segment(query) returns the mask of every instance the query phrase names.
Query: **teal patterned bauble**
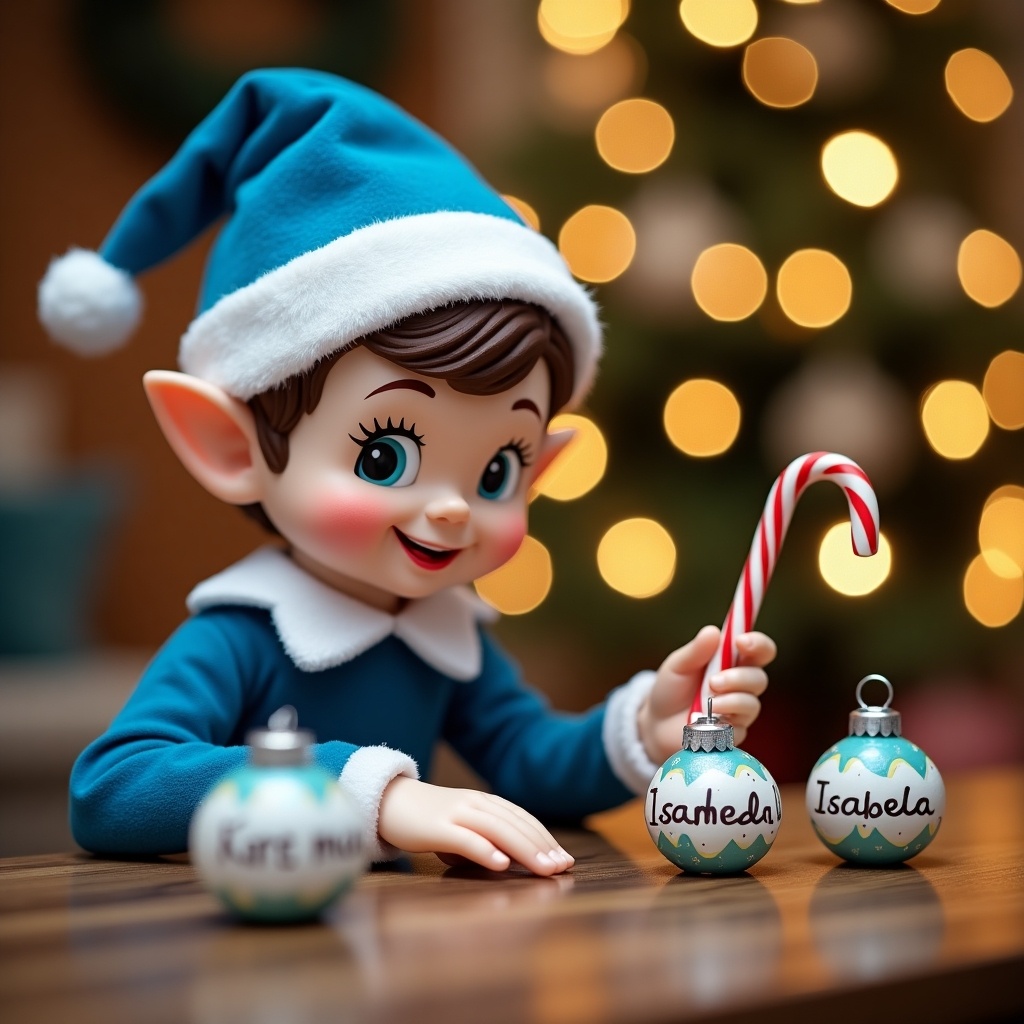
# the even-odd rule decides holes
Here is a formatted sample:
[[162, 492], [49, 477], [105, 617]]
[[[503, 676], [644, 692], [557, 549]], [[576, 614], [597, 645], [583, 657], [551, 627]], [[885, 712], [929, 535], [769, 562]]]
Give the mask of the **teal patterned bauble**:
[[685, 872], [695, 874], [733, 874], [747, 870], [767, 853], [776, 837], [781, 819], [781, 805], [778, 787], [768, 770], [753, 756], [733, 746], [731, 726], [715, 716], [700, 718], [684, 729], [683, 748], [665, 762], [650, 782], [645, 807], [647, 830], [663, 856]]
[[293, 921], [314, 918], [328, 908], [359, 878], [366, 866], [364, 823], [359, 807], [333, 776], [309, 761], [312, 733], [294, 728], [294, 711], [290, 708], [271, 717], [271, 728], [249, 734], [250, 763], [221, 780], [199, 805], [190, 825], [190, 855], [201, 879], [233, 913], [244, 918], [266, 921]]
[[[901, 735], [901, 715], [888, 707], [893, 689], [884, 677], [872, 675], [860, 681], [856, 690], [859, 707], [850, 714], [850, 735], [826, 750], [812, 769], [806, 789], [806, 804], [814, 830], [826, 847], [849, 862], [866, 865], [891, 865], [910, 859], [926, 847], [936, 835], [945, 811], [945, 788], [938, 770], [924, 751]], [[889, 690], [889, 698], [882, 706], [870, 706], [861, 701], [861, 689], [870, 680], [881, 680]]]

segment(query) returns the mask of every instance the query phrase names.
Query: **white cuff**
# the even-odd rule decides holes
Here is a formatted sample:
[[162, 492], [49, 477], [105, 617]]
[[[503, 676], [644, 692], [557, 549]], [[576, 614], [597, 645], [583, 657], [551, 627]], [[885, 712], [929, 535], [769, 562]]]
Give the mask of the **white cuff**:
[[352, 754], [342, 771], [339, 780], [362, 810], [365, 822], [365, 847], [372, 862], [394, 860], [401, 854], [400, 850], [381, 839], [378, 833], [378, 824], [380, 805], [383, 792], [393, 779], [400, 775], [418, 779], [419, 775], [415, 761], [402, 752], [383, 746], [366, 746], [358, 749]]
[[605, 751], [614, 774], [630, 789], [639, 796], [646, 793], [651, 781], [659, 766], [650, 761], [640, 739], [638, 729], [638, 711], [654, 683], [656, 676], [655, 671], [645, 670], [634, 676], [629, 682], [613, 691], [608, 698], [602, 734]]

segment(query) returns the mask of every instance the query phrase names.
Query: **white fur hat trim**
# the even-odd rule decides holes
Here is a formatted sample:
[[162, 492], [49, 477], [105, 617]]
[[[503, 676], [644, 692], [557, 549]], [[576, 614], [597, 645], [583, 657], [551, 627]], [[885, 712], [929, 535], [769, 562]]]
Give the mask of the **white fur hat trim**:
[[573, 349], [576, 365], [571, 405], [578, 404], [592, 384], [601, 345], [597, 308], [587, 291], [572, 276], [554, 244], [536, 231], [512, 220], [474, 212], [434, 212], [373, 223], [297, 257], [222, 298], [195, 319], [183, 337], [178, 360], [185, 371], [214, 383], [243, 401], [284, 382], [351, 341], [391, 325], [406, 316], [462, 300], [518, 299], [540, 305], [557, 318]]

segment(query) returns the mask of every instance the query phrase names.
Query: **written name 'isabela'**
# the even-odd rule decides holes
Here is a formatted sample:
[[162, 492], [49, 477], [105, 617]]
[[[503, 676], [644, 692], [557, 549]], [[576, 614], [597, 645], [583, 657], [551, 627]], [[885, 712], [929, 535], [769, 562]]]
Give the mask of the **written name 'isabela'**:
[[866, 818], [878, 818], [884, 814], [889, 816], [912, 815], [930, 816], [935, 813], [927, 797], [923, 795], [910, 807], [910, 787], [905, 785], [901, 799], [891, 797], [884, 800], [872, 800], [870, 790], [865, 791], [863, 799], [853, 796], [841, 797], [837, 794], [832, 794], [826, 799], [826, 789], [831, 783], [827, 780], [818, 780], [819, 797], [815, 812], [821, 814], [842, 815]]

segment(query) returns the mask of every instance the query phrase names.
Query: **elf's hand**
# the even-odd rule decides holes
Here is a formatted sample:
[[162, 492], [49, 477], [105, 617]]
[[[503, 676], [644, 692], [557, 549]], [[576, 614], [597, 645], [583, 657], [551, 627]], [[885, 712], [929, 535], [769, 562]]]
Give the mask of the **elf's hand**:
[[564, 872], [575, 862], [536, 818], [514, 804], [497, 796], [472, 790], [440, 787], [399, 775], [385, 789], [380, 804], [378, 831], [382, 839], [400, 849], [409, 852], [434, 852], [449, 864], [462, 858], [494, 871], [504, 871], [513, 860], [535, 874], [546, 876]]
[[[660, 765], [671, 755], [680, 749], [683, 727], [687, 722], [694, 697], [701, 683], [705, 669], [718, 647], [721, 632], [717, 627], [707, 626], [700, 630], [694, 639], [668, 656], [659, 668], [655, 682], [638, 714], [638, 733], [647, 755], [653, 763]], [[736, 643], [739, 654], [738, 664], [713, 675], [709, 681], [715, 715], [721, 715], [733, 725], [737, 745], [741, 745], [750, 726], [760, 712], [759, 696], [766, 690], [768, 679], [764, 669], [776, 656], [776, 646], [770, 638], [758, 631], [737, 636]]]

